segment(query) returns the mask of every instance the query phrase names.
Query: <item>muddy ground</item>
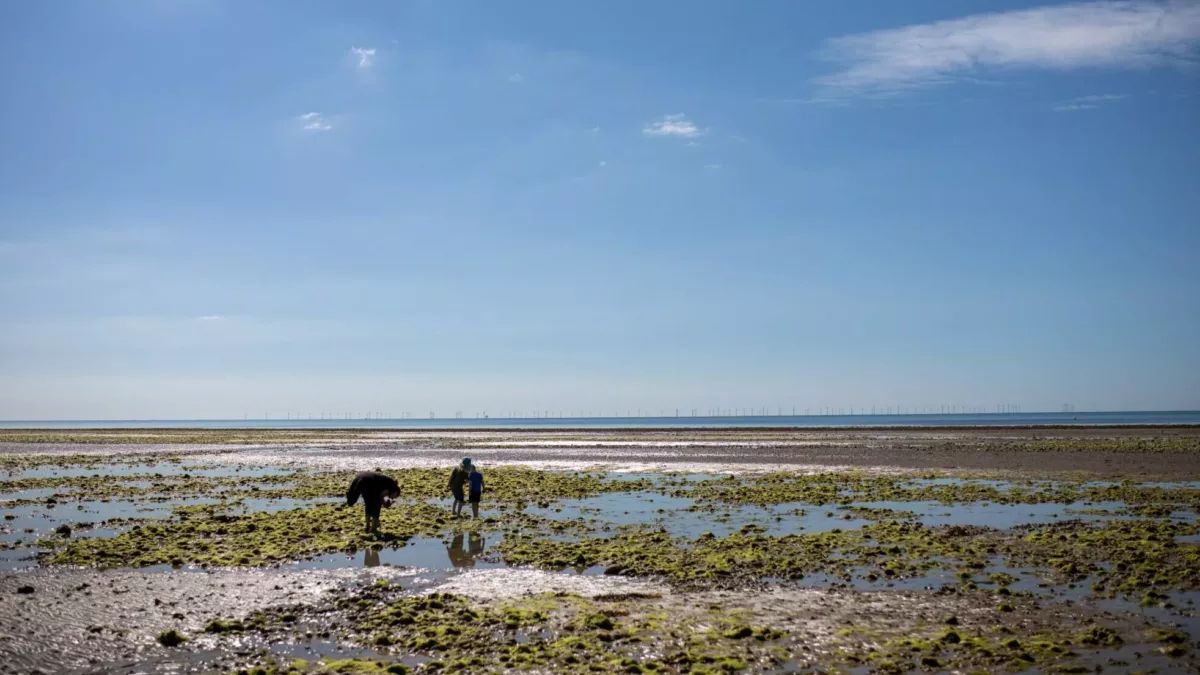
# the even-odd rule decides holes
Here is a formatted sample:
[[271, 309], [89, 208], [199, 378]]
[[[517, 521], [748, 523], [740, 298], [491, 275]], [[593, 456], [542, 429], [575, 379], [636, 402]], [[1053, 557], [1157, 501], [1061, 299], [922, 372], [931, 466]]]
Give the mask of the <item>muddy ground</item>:
[[[128, 430], [3, 432], [0, 446], [0, 673], [298, 672], [1197, 672], [1200, 631], [1200, 430], [1193, 428], [1073, 428], [1052, 429], [361, 431]], [[400, 478], [406, 501], [384, 514], [384, 538], [359, 533], [361, 512], [336, 506], [348, 475], [379, 467]], [[448, 519], [442, 472], [464, 455], [476, 459], [494, 487], [478, 522]]]
[[676, 470], [693, 466], [705, 471], [716, 467], [779, 468], [788, 467], [987, 471], [1053, 476], [1066, 472], [1123, 477], [1200, 478], [1200, 427], [1116, 427], [1051, 427], [811, 429], [749, 429], [483, 430], [178, 430], [116, 429], [65, 431], [59, 430], [0, 430], [0, 453], [33, 450], [40, 452], [204, 452], [239, 450], [237, 461], [269, 463], [306, 463], [322, 466], [350, 466], [372, 457], [392, 467], [442, 465], [468, 453], [488, 463], [517, 463], [553, 467], [604, 466]]

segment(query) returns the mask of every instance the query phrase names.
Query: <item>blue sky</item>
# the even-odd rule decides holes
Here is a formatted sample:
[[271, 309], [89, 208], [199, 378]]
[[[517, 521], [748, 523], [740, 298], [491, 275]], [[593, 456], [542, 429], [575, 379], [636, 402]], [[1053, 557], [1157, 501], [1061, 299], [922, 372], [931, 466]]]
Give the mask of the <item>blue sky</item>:
[[341, 412], [504, 414], [535, 410], [600, 413], [778, 406], [790, 408], [1020, 404], [1028, 409], [1200, 409], [1200, 2], [755, 2], [379, 2], [160, 0], [0, 4], [0, 312], [0, 419], [230, 417]]

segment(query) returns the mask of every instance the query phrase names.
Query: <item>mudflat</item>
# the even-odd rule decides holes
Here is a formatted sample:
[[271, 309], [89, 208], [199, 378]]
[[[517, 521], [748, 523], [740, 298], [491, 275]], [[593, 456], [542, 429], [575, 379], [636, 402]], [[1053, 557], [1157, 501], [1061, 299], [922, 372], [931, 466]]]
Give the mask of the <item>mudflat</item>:
[[190, 429], [0, 430], [0, 452], [139, 452], [160, 449], [174, 453], [206, 453], [257, 448], [238, 455], [247, 461], [307, 463], [330, 466], [348, 451], [359, 457], [378, 453], [380, 459], [395, 463], [441, 465], [466, 451], [492, 463], [553, 463], [568, 466], [602, 466], [614, 464], [678, 469], [678, 465], [770, 467], [856, 467], [868, 469], [932, 469], [1006, 472], [1025, 475], [1054, 475], [1064, 472], [1080, 472], [1093, 475], [1200, 478], [1200, 426], [1107, 427], [889, 427], [832, 429], [776, 428], [450, 430], [278, 429]]
[[[1196, 671], [1200, 632], [1200, 429], [1189, 427], [1004, 428], [405, 430], [324, 429], [271, 430], [201, 429], [0, 430], [0, 672], [209, 672], [213, 673], [442, 672], [667, 672]], [[365, 468], [386, 471], [401, 484], [402, 500], [383, 514], [381, 533], [363, 532], [363, 509], [343, 506], [349, 477]], [[465, 455], [473, 458], [488, 479], [480, 520], [453, 519], [446, 485], [447, 471]]]

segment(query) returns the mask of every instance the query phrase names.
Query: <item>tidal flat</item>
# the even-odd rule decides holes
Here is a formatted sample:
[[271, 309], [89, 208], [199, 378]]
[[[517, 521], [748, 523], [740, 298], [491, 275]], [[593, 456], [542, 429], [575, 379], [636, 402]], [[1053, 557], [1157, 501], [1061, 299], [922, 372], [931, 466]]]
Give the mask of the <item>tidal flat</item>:
[[[0, 667], [2, 673], [89, 673], [792, 672], [1200, 672], [1200, 429], [1185, 426], [990, 429], [348, 430], [4, 430], [0, 435]], [[363, 533], [363, 510], [344, 506], [344, 491], [354, 472], [377, 469], [397, 478], [403, 498], [383, 513], [381, 534]], [[464, 455], [476, 459], [488, 486], [479, 520], [452, 518], [445, 484], [449, 469]]]

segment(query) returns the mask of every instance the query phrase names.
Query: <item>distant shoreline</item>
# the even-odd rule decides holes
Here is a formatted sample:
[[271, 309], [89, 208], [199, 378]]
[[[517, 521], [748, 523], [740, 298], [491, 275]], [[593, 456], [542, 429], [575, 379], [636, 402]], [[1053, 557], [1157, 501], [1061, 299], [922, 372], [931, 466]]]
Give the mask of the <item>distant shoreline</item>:
[[851, 431], [858, 429], [880, 431], [903, 430], [925, 431], [942, 429], [977, 430], [1000, 429], [1020, 430], [1086, 428], [1200, 428], [1200, 411], [1175, 410], [1168, 411], [1041, 412], [862, 414], [679, 416], [630, 416], [488, 417], [426, 418], [377, 416], [326, 418], [322, 419], [303, 416], [250, 419], [154, 419], [0, 420], [0, 431], [17, 429], [55, 431], [78, 430], [239, 430], [382, 431], [462, 432], [476, 430], [545, 432], [636, 431], [655, 432], [717, 430], [736, 432], [810, 431], [814, 430]]
[[6, 432], [43, 433], [86, 432], [96, 433], [139, 432], [170, 432], [189, 433], [222, 432], [281, 432], [285, 431], [335, 433], [406, 432], [456, 433], [498, 431], [535, 434], [613, 432], [655, 434], [686, 432], [784, 433], [791, 432], [876, 432], [881, 431], [914, 432], [964, 432], [1066, 430], [1085, 431], [1200, 430], [1200, 423], [1117, 423], [1099, 424], [1080, 423], [1075, 424], [973, 425], [902, 425], [728, 426], [713, 425], [677, 426], [543, 426], [490, 426], [486, 425], [438, 426], [349, 426], [345, 427], [292, 425], [288, 426], [80, 426], [0, 426], [0, 440]]

